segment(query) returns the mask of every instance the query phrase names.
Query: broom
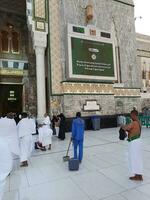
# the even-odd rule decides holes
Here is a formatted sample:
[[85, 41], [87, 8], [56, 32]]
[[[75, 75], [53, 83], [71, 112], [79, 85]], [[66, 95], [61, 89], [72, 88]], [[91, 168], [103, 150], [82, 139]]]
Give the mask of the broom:
[[71, 156], [68, 156], [69, 151], [72, 140], [70, 139], [68, 147], [66, 154], [67, 155], [63, 157], [63, 160], [64, 162], [69, 161], [70, 157]]

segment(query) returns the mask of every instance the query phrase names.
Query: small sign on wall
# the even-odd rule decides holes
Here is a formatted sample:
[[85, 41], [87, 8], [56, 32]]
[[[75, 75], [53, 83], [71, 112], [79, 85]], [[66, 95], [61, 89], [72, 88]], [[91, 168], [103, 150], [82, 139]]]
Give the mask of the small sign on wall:
[[96, 103], [98, 102], [95, 100], [86, 100], [86, 104], [83, 105], [83, 110], [86, 111], [100, 111], [101, 109], [100, 105]]
[[15, 91], [9, 91], [9, 95], [7, 99], [9, 101], [16, 101], [18, 99], [14, 96], [16, 96]]

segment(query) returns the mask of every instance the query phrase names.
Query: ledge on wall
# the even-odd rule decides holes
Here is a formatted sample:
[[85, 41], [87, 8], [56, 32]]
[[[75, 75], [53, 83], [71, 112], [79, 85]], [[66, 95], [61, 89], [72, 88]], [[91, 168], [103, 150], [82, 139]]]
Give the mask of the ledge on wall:
[[[105, 115], [101, 116], [97, 116], [100, 117], [100, 128], [108, 128], [117, 127], [117, 115]], [[91, 117], [93, 116], [88, 116], [86, 117], [82, 117], [85, 121], [85, 130], [93, 130]], [[72, 120], [75, 118], [67, 118], [66, 121], [66, 132], [71, 132], [71, 130]]]

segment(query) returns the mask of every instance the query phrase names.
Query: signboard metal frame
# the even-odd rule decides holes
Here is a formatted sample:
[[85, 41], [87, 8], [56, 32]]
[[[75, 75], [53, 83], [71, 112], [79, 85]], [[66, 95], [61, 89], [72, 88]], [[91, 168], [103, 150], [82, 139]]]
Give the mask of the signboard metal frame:
[[[114, 41], [112, 37], [109, 38], [101, 37], [101, 32], [105, 32], [102, 30], [101, 30], [94, 28], [92, 29], [96, 31], [96, 35], [90, 35], [91, 29], [91, 27], [77, 26], [85, 29], [84, 33], [74, 32], [73, 31], [73, 27], [76, 25], [68, 24], [68, 61], [68, 65], [67, 78], [70, 80], [89, 80], [106, 81], [112, 81], [112, 82], [117, 80], [117, 70], [116, 61], [115, 48]], [[71, 39], [73, 38], [77, 38], [85, 40], [89, 40], [94, 42], [98, 42], [107, 43], [112, 45], [113, 60], [114, 70], [114, 76], [99, 76], [91, 75], [75, 74], [73, 73], [72, 52]], [[107, 33], [109, 33], [108, 31]]]

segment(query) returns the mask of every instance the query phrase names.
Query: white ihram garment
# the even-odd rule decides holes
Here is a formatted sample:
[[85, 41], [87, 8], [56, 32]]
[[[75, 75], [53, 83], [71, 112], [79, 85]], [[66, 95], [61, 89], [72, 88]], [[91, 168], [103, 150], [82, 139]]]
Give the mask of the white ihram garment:
[[57, 138], [59, 134], [59, 127], [56, 127], [55, 125], [56, 134]]
[[129, 175], [133, 175], [137, 174], [142, 175], [143, 173], [143, 165], [142, 154], [142, 150], [141, 146], [142, 148], [141, 139], [139, 138], [134, 140], [133, 139], [130, 143], [129, 141], [129, 164], [130, 172], [131, 174]]
[[12, 155], [10, 151], [9, 147], [6, 141], [1, 137], [0, 138], [0, 200], [2, 199], [2, 197], [4, 190], [6, 179], [9, 173], [11, 172], [12, 168]]
[[49, 116], [45, 117], [44, 116], [43, 123], [48, 127], [46, 128], [50, 128], [51, 124], [51, 122]]
[[22, 136], [24, 137], [20, 138], [20, 162], [26, 161], [30, 158], [32, 150], [33, 150], [33, 148], [32, 135], [25, 135], [27, 136]]
[[50, 144], [52, 144], [52, 133], [53, 133], [52, 129], [46, 127], [48, 126], [44, 125], [38, 129], [39, 135], [39, 142], [42, 143], [42, 146], [46, 146]]
[[20, 141], [20, 160], [21, 162], [26, 161], [27, 161], [30, 156], [33, 149], [33, 143], [31, 131], [31, 126], [30, 119], [26, 118], [24, 118], [18, 123], [17, 127], [18, 129], [18, 133]]
[[17, 132], [17, 128], [16, 123], [14, 119], [10, 119], [6, 117], [5, 118], [1, 118], [0, 121], [0, 137], [3, 137], [8, 144], [10, 149], [11, 153], [15, 155], [19, 155], [20, 154], [19, 143], [19, 138]]
[[33, 118], [29, 118], [30, 122], [31, 130], [31, 134], [36, 134], [36, 126], [35, 119]]

